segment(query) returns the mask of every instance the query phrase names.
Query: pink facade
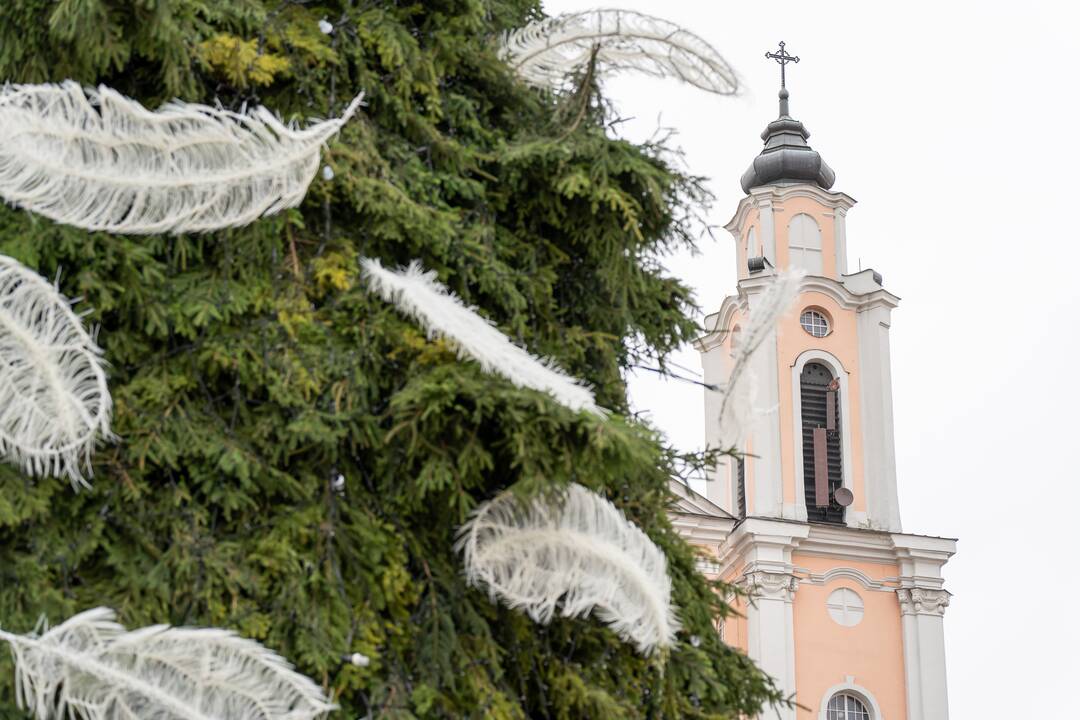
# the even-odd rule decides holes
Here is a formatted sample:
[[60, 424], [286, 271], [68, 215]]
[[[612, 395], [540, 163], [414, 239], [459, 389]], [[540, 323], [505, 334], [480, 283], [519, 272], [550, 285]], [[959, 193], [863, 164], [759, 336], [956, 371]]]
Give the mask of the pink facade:
[[[782, 96], [782, 115], [767, 131], [766, 150], [743, 179], [746, 192], [727, 228], [734, 237], [738, 292], [705, 320], [709, 333], [698, 340], [706, 382], [721, 389], [705, 396], [706, 440], [712, 448], [720, 445], [719, 411], [734, 363], [741, 362], [756, 381], [755, 421], [732, 449], [743, 458], [719, 466], [704, 496], [678, 485], [682, 501], [673, 519], [682, 532], [713, 559], [701, 569], [744, 588], [752, 599], [722, 625], [725, 642], [747, 653], [786, 690], [794, 694], [800, 707], [767, 712], [786, 720], [948, 720], [942, 621], [949, 599], [940, 570], [955, 551], [955, 540], [902, 533], [897, 497], [889, 347], [890, 316], [899, 302], [873, 270], [847, 273], [846, 215], [855, 200], [830, 189], [834, 176], [824, 163], [807, 162], [806, 131], [786, 114], [786, 96]], [[806, 272], [794, 303], [749, 358], [740, 353], [743, 332], [779, 272], [796, 267]], [[789, 153], [796, 159], [776, 162], [776, 153]], [[774, 176], [791, 171], [799, 177]]]

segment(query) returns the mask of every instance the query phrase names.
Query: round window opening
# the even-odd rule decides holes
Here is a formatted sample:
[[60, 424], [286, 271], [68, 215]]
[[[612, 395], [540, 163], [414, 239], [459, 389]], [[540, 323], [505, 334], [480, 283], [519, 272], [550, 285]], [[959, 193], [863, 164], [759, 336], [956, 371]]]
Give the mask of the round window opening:
[[826, 720], [873, 720], [863, 701], [851, 694], [842, 693], [836, 695], [831, 698], [827, 707]]
[[830, 330], [829, 320], [823, 312], [813, 309], [808, 309], [803, 311], [800, 318], [800, 323], [803, 329], [814, 337], [819, 338], [824, 337], [829, 334]]
[[839, 588], [830, 593], [827, 599], [827, 606], [830, 617], [841, 626], [852, 627], [856, 625], [863, 619], [864, 607], [862, 599], [855, 591], [847, 588]]

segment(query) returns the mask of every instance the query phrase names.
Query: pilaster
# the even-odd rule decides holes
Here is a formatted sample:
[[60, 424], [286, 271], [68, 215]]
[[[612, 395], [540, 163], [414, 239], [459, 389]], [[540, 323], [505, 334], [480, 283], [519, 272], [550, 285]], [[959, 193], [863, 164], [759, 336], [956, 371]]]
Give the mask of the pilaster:
[[857, 316], [858, 349], [861, 372], [860, 399], [863, 448], [864, 484], [866, 495], [868, 519], [872, 527], [899, 533], [901, 525], [897, 486], [891, 372], [891, 352], [889, 339], [891, 306], [887, 303], [875, 302], [859, 309]]
[[892, 537], [900, 569], [899, 586], [896, 593], [900, 608], [904, 647], [904, 660], [909, 720], [948, 720], [948, 703], [943, 616], [952, 595], [944, 589], [941, 568], [955, 552], [955, 541], [942, 538], [895, 534]]
[[[746, 611], [747, 623], [748, 653], [760, 668], [774, 679], [785, 696], [794, 696], [796, 691], [794, 619], [793, 604], [799, 585], [792, 562], [792, 550], [808, 536], [809, 528], [804, 524], [768, 520], [761, 518], [749, 518], [736, 528], [729, 540], [727, 563], [739, 561], [746, 563], [738, 582], [747, 592], [749, 601]], [[777, 707], [767, 711], [766, 716], [787, 720], [795, 720], [795, 709]]]
[[[796, 689], [793, 599], [798, 586], [798, 579], [791, 573], [753, 570], [742, 575], [741, 583], [751, 599], [746, 609], [749, 645], [748, 654], [762, 670], [775, 679], [779, 688], [787, 695], [794, 695]], [[795, 709], [777, 707], [774, 714], [781, 720], [795, 720]]]
[[838, 276], [846, 275], [848, 271], [847, 256], [846, 233], [846, 208], [841, 206], [836, 208], [834, 212], [834, 243], [836, 259], [836, 270]]

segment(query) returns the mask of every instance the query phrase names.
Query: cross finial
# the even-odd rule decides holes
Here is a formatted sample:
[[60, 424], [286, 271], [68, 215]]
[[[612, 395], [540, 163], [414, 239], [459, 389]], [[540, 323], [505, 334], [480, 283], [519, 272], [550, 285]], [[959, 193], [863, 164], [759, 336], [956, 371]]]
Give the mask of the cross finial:
[[786, 75], [785, 71], [787, 63], [798, 63], [801, 58], [789, 54], [785, 49], [785, 44], [782, 40], [779, 44], [779, 53], [766, 52], [765, 58], [776, 60], [779, 64], [781, 69], [781, 88], [779, 93], [780, 103], [780, 116], [785, 117], [789, 116], [788, 98], [789, 94], [786, 88]]
[[779, 44], [779, 53], [767, 52], [765, 56], [768, 59], [773, 59], [777, 61], [781, 68], [781, 89], [786, 89], [786, 78], [785, 67], [788, 62], [797, 63], [800, 61], [800, 57], [791, 55], [785, 50], [785, 42], [781, 41]]

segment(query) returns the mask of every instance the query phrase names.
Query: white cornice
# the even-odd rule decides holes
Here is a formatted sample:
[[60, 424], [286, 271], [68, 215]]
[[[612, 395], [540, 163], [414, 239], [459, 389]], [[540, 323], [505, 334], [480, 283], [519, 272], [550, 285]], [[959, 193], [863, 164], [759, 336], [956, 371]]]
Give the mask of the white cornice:
[[[738, 310], [745, 313], [748, 308], [748, 297], [762, 291], [772, 282], [775, 272], [763, 272], [738, 281], [736, 295], [725, 297], [718, 311], [705, 317], [706, 328], [710, 328], [705, 334], [694, 340], [694, 347], [700, 352], [705, 352], [715, 347], [723, 341], [724, 337], [722, 330], [729, 327], [732, 315]], [[807, 276], [802, 281], [799, 294], [814, 292], [826, 295], [843, 308], [862, 312], [878, 307], [884, 307], [890, 310], [898, 306], [900, 298], [883, 288], [861, 294], [854, 293], [841, 281], [821, 276]]]
[[845, 212], [855, 205], [856, 201], [845, 193], [826, 191], [815, 185], [807, 184], [797, 184], [795, 185], [766, 185], [751, 189], [750, 194], [741, 199], [732, 218], [724, 227], [737, 239], [747, 216], [752, 209], [764, 207], [796, 197], [809, 197], [834, 210]]
[[682, 482], [672, 479], [669, 483], [669, 487], [677, 498], [676, 511], [681, 514], [687, 514], [719, 517], [730, 520], [736, 519], [731, 514]]
[[895, 550], [888, 533], [868, 529], [820, 524], [811, 524], [811, 530], [808, 538], [799, 548], [800, 553], [807, 555], [834, 559], [892, 563], [896, 561]]
[[677, 499], [675, 505], [669, 513], [672, 524], [684, 539], [693, 544], [707, 545], [716, 552], [727, 540], [737, 521], [733, 516], [683, 483], [672, 479], [668, 485]]
[[900, 573], [897, 581], [903, 586], [942, 587], [940, 569], [955, 551], [955, 539], [887, 532], [861, 528], [769, 518], [750, 517], [735, 526], [726, 542], [720, 549], [719, 564], [726, 569], [747, 561], [753, 549], [765, 546], [787, 552], [797, 550], [800, 554], [846, 561], [864, 561], [890, 564], [898, 563]]
[[799, 292], [818, 292], [827, 295], [844, 308], [859, 311], [878, 306], [884, 306], [891, 309], [898, 306], [900, 298], [882, 288], [867, 293], [857, 294], [851, 291], [842, 281], [820, 276], [807, 276], [803, 281]]
[[718, 563], [726, 571], [741, 562], [750, 563], [753, 556], [771, 555], [774, 561], [767, 563], [758, 562], [756, 567], [773, 571], [790, 572], [790, 562], [779, 560], [783, 557], [790, 558], [790, 552], [802, 542], [808, 533], [808, 524], [788, 522], [771, 518], [748, 517], [736, 526], [728, 540], [720, 549]]

